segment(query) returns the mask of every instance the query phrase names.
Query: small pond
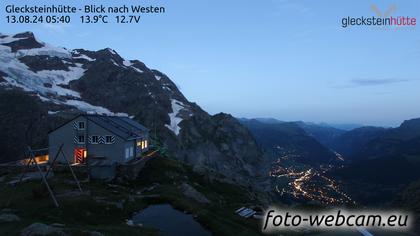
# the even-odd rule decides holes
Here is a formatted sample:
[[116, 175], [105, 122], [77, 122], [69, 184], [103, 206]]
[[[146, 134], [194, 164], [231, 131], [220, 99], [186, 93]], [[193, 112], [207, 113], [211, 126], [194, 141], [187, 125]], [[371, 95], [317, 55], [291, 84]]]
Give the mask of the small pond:
[[211, 236], [210, 232], [202, 227], [190, 214], [186, 214], [173, 208], [170, 204], [160, 204], [158, 205], [151, 205], [135, 215], [132, 220], [136, 224], [142, 223], [145, 226], [147, 226], [158, 229], [163, 235], [168, 236], [176, 236], [180, 235], [191, 236]]

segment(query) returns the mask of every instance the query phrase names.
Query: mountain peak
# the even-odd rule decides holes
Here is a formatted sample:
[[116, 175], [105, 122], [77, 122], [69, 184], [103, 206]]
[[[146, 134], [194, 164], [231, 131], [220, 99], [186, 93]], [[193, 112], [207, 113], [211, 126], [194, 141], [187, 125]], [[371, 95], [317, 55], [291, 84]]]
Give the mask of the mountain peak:
[[406, 120], [402, 123], [400, 127], [403, 128], [420, 128], [420, 118], [413, 118], [415, 119]]
[[405, 139], [409, 139], [420, 136], [420, 118], [418, 118], [414, 119], [406, 120], [397, 128], [393, 130], [399, 134], [399, 137], [401, 137]]
[[19, 33], [12, 36], [2, 35], [0, 42], [0, 44], [10, 47], [12, 52], [16, 52], [20, 50], [25, 50], [30, 49], [41, 48], [45, 46], [45, 44], [41, 42], [37, 41], [33, 33], [31, 32], [22, 32], [24, 33]]
[[13, 34], [13, 38], [34, 38], [35, 40], [35, 36], [33, 32], [27, 31], [26, 32], [18, 33], [14, 35]]

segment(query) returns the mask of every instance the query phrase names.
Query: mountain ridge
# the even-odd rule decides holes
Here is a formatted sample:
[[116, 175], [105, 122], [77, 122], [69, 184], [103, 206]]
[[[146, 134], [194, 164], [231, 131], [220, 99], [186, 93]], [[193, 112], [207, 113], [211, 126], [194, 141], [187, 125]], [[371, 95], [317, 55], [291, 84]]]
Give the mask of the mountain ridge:
[[[232, 117], [223, 113], [211, 116], [196, 104], [188, 101], [173, 82], [162, 72], [150, 69], [139, 60], [126, 60], [112, 49], [107, 48], [96, 51], [81, 49], [70, 50], [38, 41], [33, 33], [27, 32], [19, 34], [0, 36], [0, 90], [6, 99], [1, 105], [6, 110], [12, 110], [6, 98], [13, 94], [35, 102], [38, 106], [37, 123], [20, 128], [26, 133], [35, 126], [50, 128], [56, 123], [50, 120], [62, 121], [78, 113], [92, 113], [110, 115], [128, 116], [139, 121], [150, 129], [162, 145], [166, 147], [173, 157], [192, 165], [198, 170], [205, 171], [210, 168], [242, 183], [252, 183], [258, 173], [262, 155], [255, 141], [248, 131]], [[37, 143], [27, 137], [20, 137], [13, 143], [1, 144], [2, 149], [20, 142], [30, 145], [46, 145], [45, 139], [39, 137]], [[9, 125], [17, 118], [11, 111]], [[1, 130], [6, 130], [9, 135], [12, 131], [3, 125]], [[28, 108], [26, 104], [21, 104], [21, 112]], [[44, 132], [34, 132], [40, 136], [45, 136]], [[17, 154], [15, 150], [7, 153]]]
[[307, 164], [315, 165], [335, 163], [338, 160], [336, 155], [330, 150], [320, 143], [312, 136], [295, 122], [271, 123], [267, 123], [261, 122], [255, 119], [251, 119], [247, 120], [241, 119], [241, 123], [249, 129], [257, 141], [263, 148], [267, 154], [272, 154], [272, 158], [276, 159], [283, 156], [284, 157], [288, 156], [292, 157], [295, 161]]

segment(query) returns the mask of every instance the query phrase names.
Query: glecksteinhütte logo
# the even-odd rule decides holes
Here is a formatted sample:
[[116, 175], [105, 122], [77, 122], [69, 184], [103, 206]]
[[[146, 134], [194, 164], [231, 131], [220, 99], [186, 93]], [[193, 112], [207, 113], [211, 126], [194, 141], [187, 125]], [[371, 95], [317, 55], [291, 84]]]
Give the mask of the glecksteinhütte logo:
[[350, 17], [350, 16], [342, 18], [341, 23], [343, 28], [347, 28], [351, 26], [357, 26], [380, 27], [389, 26], [400, 27], [415, 27], [417, 22], [416, 17], [404, 16], [396, 16], [392, 15], [397, 9], [396, 5], [389, 6], [387, 10], [383, 12], [374, 4], [372, 4], [371, 9], [377, 16], [372, 16]]

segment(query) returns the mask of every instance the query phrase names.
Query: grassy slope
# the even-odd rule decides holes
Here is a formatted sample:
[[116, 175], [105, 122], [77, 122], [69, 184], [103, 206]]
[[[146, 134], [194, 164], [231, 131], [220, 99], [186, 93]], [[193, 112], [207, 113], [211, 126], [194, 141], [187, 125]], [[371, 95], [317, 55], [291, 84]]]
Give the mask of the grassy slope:
[[[144, 227], [130, 227], [125, 224], [125, 220], [131, 217], [136, 212], [151, 204], [160, 203], [170, 203], [176, 208], [197, 215], [197, 220], [215, 235], [259, 235], [259, 222], [254, 220], [246, 220], [235, 215], [234, 210], [246, 204], [256, 204], [257, 202], [244, 188], [210, 179], [192, 172], [191, 168], [176, 161], [160, 157], [148, 161], [139, 179], [133, 182], [110, 186], [105, 183], [97, 182], [83, 183], [82, 188], [89, 193], [84, 196], [68, 196], [59, 198], [60, 208], [55, 208], [49, 196], [41, 198], [35, 198], [32, 190], [40, 186], [40, 182], [31, 182], [20, 185], [12, 202], [7, 208], [13, 209], [22, 220], [14, 223], [0, 223], [0, 233], [11, 235], [18, 235], [22, 229], [35, 222], [48, 223], [60, 223], [65, 224], [65, 231], [74, 235], [83, 235], [83, 231], [97, 231], [107, 235], [156, 235], [158, 231]], [[186, 182], [204, 194], [212, 203], [205, 205], [185, 197], [179, 187], [182, 182]], [[50, 181], [56, 193], [77, 189], [75, 185], [67, 182], [72, 179], [66, 174], [57, 174]], [[2, 184], [0, 181], [0, 200], [1, 208], [5, 208], [5, 204], [11, 196], [13, 189], [5, 184], [9, 177], [8, 175]], [[151, 186], [155, 186], [152, 190], [144, 192], [140, 195], [135, 193]], [[155, 195], [159, 196], [148, 198], [141, 195]], [[122, 207], [116, 207], [118, 202]]]

